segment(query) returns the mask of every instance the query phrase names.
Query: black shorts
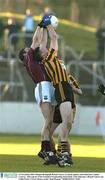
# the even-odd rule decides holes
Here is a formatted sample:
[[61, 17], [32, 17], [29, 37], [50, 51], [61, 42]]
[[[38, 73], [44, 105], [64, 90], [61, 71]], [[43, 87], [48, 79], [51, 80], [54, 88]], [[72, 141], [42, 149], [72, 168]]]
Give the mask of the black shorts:
[[56, 106], [55, 107], [53, 119], [53, 122], [56, 123], [60, 124], [61, 122], [62, 124], [62, 118], [60, 112], [59, 106], [58, 105]]
[[[54, 112], [53, 121], [53, 122], [58, 124], [62, 123], [62, 118], [60, 112], [60, 110], [58, 104], [55, 108]], [[76, 111], [76, 105], [73, 109], [73, 122], [75, 117]]]
[[58, 106], [59, 105], [63, 102], [70, 101], [72, 105], [72, 107], [73, 109], [75, 105], [74, 104], [74, 97], [73, 93], [72, 88], [68, 82], [61, 82], [53, 87], [55, 87], [55, 98], [57, 102]]

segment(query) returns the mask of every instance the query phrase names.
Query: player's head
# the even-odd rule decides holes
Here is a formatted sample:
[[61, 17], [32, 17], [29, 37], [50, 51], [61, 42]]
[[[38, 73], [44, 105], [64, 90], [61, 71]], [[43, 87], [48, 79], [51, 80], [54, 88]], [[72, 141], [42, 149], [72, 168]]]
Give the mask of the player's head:
[[39, 62], [42, 61], [43, 57], [41, 55], [40, 48], [38, 46], [34, 51], [34, 60]]
[[[43, 60], [42, 59], [46, 57], [47, 55], [48, 50], [46, 48], [42, 48], [38, 47], [33, 51], [34, 60], [39, 62]], [[19, 54], [19, 58], [22, 62], [23, 61], [25, 56], [26, 56], [29, 49], [30, 48], [24, 48], [20, 50]]]
[[22, 62], [23, 61], [25, 56], [27, 53], [29, 49], [30, 48], [22, 48], [19, 52], [19, 58]]
[[42, 61], [42, 59], [46, 57], [48, 52], [49, 51], [45, 48], [43, 47], [39, 48], [41, 47], [37, 47], [34, 51], [34, 59], [37, 61]]
[[40, 51], [42, 58], [46, 58], [46, 57], [48, 53], [48, 49], [45, 47], [40, 47]]

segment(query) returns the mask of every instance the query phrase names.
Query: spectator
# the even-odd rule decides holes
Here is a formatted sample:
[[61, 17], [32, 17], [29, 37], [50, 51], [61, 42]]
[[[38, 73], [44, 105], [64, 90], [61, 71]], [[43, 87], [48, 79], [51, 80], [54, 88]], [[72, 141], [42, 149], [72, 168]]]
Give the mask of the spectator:
[[26, 14], [23, 24], [23, 29], [26, 34], [25, 39], [25, 47], [30, 47], [32, 39], [31, 35], [33, 34], [35, 27], [34, 28], [35, 24], [35, 23], [30, 9], [28, 9], [26, 10]]
[[44, 8], [44, 14], [48, 15], [46, 14], [52, 14], [53, 13], [51, 8], [47, 6]]
[[12, 35], [18, 32], [20, 28], [20, 25], [17, 23], [15, 18], [9, 18], [7, 23], [8, 24], [4, 26], [5, 31], [3, 32], [5, 33], [4, 36], [5, 34], [4, 39], [5, 48], [8, 49], [9, 38], [11, 36], [11, 42], [10, 46], [11, 44], [11, 53], [13, 57], [15, 54], [16, 49], [18, 40], [18, 37], [14, 36], [12, 36], [10, 35]]
[[43, 14], [42, 12], [41, 16], [46, 15], [52, 14], [55, 15], [55, 13], [53, 12], [51, 7], [47, 6], [44, 8]]
[[100, 25], [100, 29], [99, 27], [96, 33], [97, 41], [97, 43], [98, 55], [98, 59], [104, 60], [105, 58], [105, 21], [103, 21], [101, 27]]

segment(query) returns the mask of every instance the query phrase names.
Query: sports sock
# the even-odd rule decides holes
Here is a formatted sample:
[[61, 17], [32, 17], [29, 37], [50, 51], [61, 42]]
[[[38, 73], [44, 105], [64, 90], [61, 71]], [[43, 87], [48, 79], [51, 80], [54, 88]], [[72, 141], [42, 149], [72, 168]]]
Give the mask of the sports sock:
[[70, 155], [70, 147], [68, 142], [66, 141], [62, 141], [61, 144], [61, 153], [68, 152]]
[[41, 151], [51, 151], [51, 148], [50, 141], [42, 141], [41, 144]]

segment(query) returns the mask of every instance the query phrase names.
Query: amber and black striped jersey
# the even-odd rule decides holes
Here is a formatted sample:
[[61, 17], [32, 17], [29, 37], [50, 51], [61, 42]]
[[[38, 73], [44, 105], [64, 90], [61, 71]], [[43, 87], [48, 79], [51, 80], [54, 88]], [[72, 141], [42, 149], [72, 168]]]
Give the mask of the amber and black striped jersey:
[[[70, 74], [68, 75], [69, 79], [69, 83], [71, 84], [72, 82], [72, 84], [75, 88], [80, 89], [80, 87], [76, 79]], [[73, 93], [74, 97], [74, 105], [75, 107], [76, 108], [76, 97], [75, 93]], [[77, 110], [75, 109], [75, 111]]]
[[69, 83], [73, 83], [72, 84], [75, 88], [80, 89], [80, 87], [77, 81], [73, 76], [69, 74], [68, 76], [69, 78]]
[[56, 57], [56, 51], [53, 49], [49, 49], [47, 57], [43, 60], [43, 61], [45, 68], [46, 71], [48, 76], [53, 83], [54, 86], [60, 83], [61, 82], [69, 82], [69, 78], [67, 74], [66, 70], [64, 66], [59, 59], [59, 58]]

